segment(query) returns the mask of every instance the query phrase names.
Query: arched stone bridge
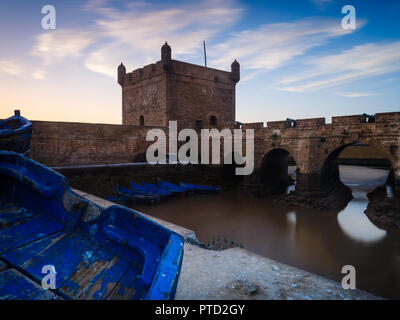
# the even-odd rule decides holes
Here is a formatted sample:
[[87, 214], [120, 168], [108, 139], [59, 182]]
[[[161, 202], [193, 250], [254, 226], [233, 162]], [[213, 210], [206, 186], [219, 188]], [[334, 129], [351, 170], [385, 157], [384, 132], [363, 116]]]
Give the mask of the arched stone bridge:
[[[390, 161], [393, 170], [392, 175], [392, 182], [397, 194], [400, 193], [400, 112], [376, 114], [374, 121], [368, 122], [368, 118], [364, 115], [342, 116], [332, 118], [332, 123], [326, 124], [325, 118], [305, 119], [293, 122], [285, 121], [268, 122], [265, 128], [262, 123], [243, 124], [241, 128], [246, 129], [250, 128], [255, 129], [255, 168], [260, 170], [263, 166], [263, 160], [274, 158], [265, 156], [275, 154], [276, 157], [292, 156], [296, 162], [297, 174], [296, 191], [317, 193], [335, 186], [340, 180], [337, 160], [339, 155], [348, 145], [363, 144], [373, 147]], [[288, 152], [276, 152], [282, 149]], [[279, 163], [279, 158], [274, 160]]]

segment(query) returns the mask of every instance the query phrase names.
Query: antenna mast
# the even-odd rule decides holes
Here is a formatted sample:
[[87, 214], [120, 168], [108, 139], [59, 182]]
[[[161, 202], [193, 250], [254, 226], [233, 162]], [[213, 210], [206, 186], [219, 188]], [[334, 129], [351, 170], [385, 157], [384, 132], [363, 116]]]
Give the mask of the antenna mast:
[[207, 63], [206, 48], [205, 41], [203, 41], [204, 56], [205, 63], [205, 67], [207, 67]]

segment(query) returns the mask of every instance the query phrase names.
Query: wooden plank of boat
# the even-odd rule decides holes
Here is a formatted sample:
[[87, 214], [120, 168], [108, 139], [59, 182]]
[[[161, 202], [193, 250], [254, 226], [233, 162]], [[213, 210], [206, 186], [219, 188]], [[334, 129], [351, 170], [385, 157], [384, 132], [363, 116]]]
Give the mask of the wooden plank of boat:
[[8, 268], [7, 264], [1, 261], [0, 262], [0, 272], [3, 271]]
[[57, 275], [57, 280], [59, 284], [63, 282], [74, 273], [78, 266], [85, 258], [87, 256], [96, 252], [101, 247], [96, 242], [87, 237], [84, 237], [75, 233], [67, 234], [54, 243], [39, 254], [25, 262], [21, 267], [23, 269], [34, 277], [40, 283], [43, 276], [42, 269], [44, 265], [52, 265], [56, 267]]
[[108, 297], [122, 277], [127, 271], [129, 267], [129, 263], [125, 260], [120, 258], [104, 248], [103, 248], [89, 256], [79, 264], [72, 275], [65, 280], [60, 287], [60, 291], [64, 294], [75, 299], [91, 299], [102, 300]]
[[107, 299], [112, 300], [128, 300], [133, 298], [131, 297], [141, 298], [143, 294], [139, 284], [140, 283], [139, 276], [142, 270], [135, 265], [131, 264], [129, 270], [123, 276], [109, 296], [108, 295]]
[[16, 204], [9, 202], [2, 202], [2, 205], [0, 211], [0, 228], [16, 222], [19, 221], [24, 220], [34, 215], [34, 213], [27, 210], [16, 205]]
[[46, 300], [57, 299], [56, 295], [49, 290], [44, 290], [41, 286], [19, 272], [14, 269], [8, 269], [0, 273], [0, 296], [2, 300]]
[[60, 232], [49, 236], [32, 242], [26, 245], [10, 251], [6, 253], [2, 254], [2, 258], [9, 263], [13, 265], [18, 267], [22, 267], [25, 263], [34, 258], [50, 247], [55, 243], [59, 241], [59, 240], [67, 234], [63, 232]]
[[[120, 206], [111, 206], [104, 210], [70, 190], [64, 177], [21, 155], [0, 150], [0, 177], [2, 181], [0, 188], [7, 198], [14, 198], [17, 206], [32, 212], [32, 216], [20, 220], [7, 216], [10, 221], [0, 229], [0, 243], [15, 242], [0, 255], [0, 259], [8, 264], [21, 269], [39, 286], [43, 276], [41, 272], [44, 265], [53, 265], [57, 273], [57, 287], [55, 291], [59, 296], [70, 299], [114, 299], [120, 297], [128, 299], [170, 299], [174, 296], [181, 265], [183, 252], [183, 241], [182, 237], [148, 219], [136, 212]], [[16, 285], [11, 277], [4, 277], [0, 286], [0, 299], [10, 298], [37, 299], [40, 295], [14, 295]], [[42, 187], [47, 182], [46, 192], [38, 192]], [[16, 240], [11, 239], [10, 233], [17, 234]], [[6, 205], [3, 206], [11, 209], [16, 204]], [[16, 168], [20, 170], [17, 176], [14, 172]], [[18, 210], [12, 211], [16, 215], [20, 214]], [[19, 167], [7, 163], [17, 163]], [[5, 202], [0, 201], [0, 209]], [[99, 214], [93, 215], [93, 209]], [[29, 180], [24, 176], [29, 174]]]
[[63, 230], [64, 226], [60, 223], [49, 217], [48, 216], [40, 215], [31, 218], [24, 222], [19, 224], [15, 224], [7, 228], [0, 229], [0, 253], [3, 253], [28, 243], [58, 232]]
[[[66, 278], [66, 280], [57, 288], [63, 296], [75, 299], [105, 299], [111, 292], [130, 265], [127, 261], [119, 258], [104, 248], [100, 249], [92, 244], [89, 250], [85, 249], [89, 241], [80, 235], [76, 234], [72, 236], [64, 233], [58, 233], [58, 234], [36, 241], [28, 245], [5, 254], [3, 258], [15, 265], [25, 270], [35, 276], [39, 282], [42, 276], [40, 268], [44, 261], [50, 261], [51, 265], [59, 266], [64, 258], [68, 259], [68, 263], [62, 265], [62, 269], [56, 269], [57, 273], [57, 282], [61, 281]], [[66, 252], [65, 248], [70, 248], [70, 253]], [[138, 272], [135, 277], [140, 276]], [[64, 254], [59, 255], [60, 251]], [[38, 266], [35, 270], [35, 265]]]

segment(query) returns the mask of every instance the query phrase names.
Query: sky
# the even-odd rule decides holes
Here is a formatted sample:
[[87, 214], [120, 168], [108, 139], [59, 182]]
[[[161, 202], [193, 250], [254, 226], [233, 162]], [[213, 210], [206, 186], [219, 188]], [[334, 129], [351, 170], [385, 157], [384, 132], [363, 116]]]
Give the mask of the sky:
[[[262, 122], [279, 120], [324, 117], [330, 122], [332, 116], [400, 111], [400, 0], [369, 1], [363, 0], [263, 0], [259, 1], [221, 0], [147, 1], [109, 0], [15, 0], [0, 2], [0, 118], [10, 117], [15, 109], [21, 109], [22, 115], [32, 120], [67, 121], [118, 124], [122, 122], [121, 89], [116, 80], [116, 68], [122, 61], [129, 71], [160, 60], [160, 47], [166, 40], [171, 45], [173, 59], [203, 65], [203, 39], [207, 46], [207, 63], [209, 67], [230, 71], [231, 62], [236, 58], [241, 66], [241, 80], [236, 86], [236, 120], [243, 122]], [[53, 5], [56, 10], [56, 30], [42, 29], [42, 8], [46, 5]], [[347, 15], [341, 11], [344, 5], [353, 5], [356, 13], [356, 30], [347, 30], [342, 27], [342, 19]]]

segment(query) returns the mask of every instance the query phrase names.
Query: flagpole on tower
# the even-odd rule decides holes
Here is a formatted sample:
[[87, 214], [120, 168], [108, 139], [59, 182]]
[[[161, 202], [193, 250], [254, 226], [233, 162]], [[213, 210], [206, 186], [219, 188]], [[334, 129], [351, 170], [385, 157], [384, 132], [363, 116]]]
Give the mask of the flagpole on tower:
[[204, 56], [205, 63], [205, 67], [207, 67], [207, 63], [206, 48], [205, 41], [203, 41]]

